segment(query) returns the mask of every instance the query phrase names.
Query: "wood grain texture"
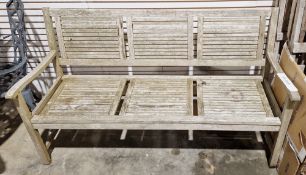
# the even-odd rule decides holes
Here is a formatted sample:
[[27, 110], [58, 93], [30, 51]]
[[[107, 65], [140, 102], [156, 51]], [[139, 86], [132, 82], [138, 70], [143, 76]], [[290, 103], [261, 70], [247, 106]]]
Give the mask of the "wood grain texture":
[[[127, 66], [131, 71], [133, 66], [188, 66], [191, 73], [193, 66], [265, 66], [264, 53], [275, 71], [281, 73], [281, 69], [274, 57], [278, 8], [225, 9], [49, 9], [44, 10], [49, 47], [54, 49], [47, 58], [31, 73], [10, 91], [8, 98], [20, 97], [21, 89], [45, 69], [52, 60], [56, 60], [56, 66], [63, 65], [92, 66]], [[43, 159], [48, 163], [48, 156], [44, 154], [44, 147], [40, 143], [35, 129], [41, 128], [56, 129], [123, 129], [123, 139], [129, 129], [160, 130], [188, 130], [191, 139], [193, 130], [255, 131], [280, 131], [273, 152], [270, 165], [274, 165], [284, 138], [284, 133], [292, 113], [291, 108], [295, 98], [288, 99], [288, 110], [284, 110], [279, 119], [273, 115], [266, 93], [270, 93], [269, 89], [264, 91], [262, 84], [262, 76], [193, 76], [190, 72], [189, 76], [154, 76], [130, 75], [107, 76], [97, 75], [66, 75], [58, 77], [46, 96], [32, 114], [28, 113], [23, 99], [19, 98], [16, 104], [24, 103], [20, 109], [20, 113], [26, 113], [27, 118], [22, 119], [28, 123], [29, 132]], [[56, 41], [52, 18], [55, 19], [55, 24], [58, 40]], [[52, 59], [58, 56], [58, 44], [61, 55], [61, 59]], [[291, 84], [287, 83], [289, 93], [293, 93], [290, 88]], [[197, 104], [194, 108], [194, 99]]]
[[32, 115], [28, 108], [23, 96], [20, 93], [14, 100], [14, 102], [16, 106], [22, 120], [30, 136], [31, 140], [32, 140], [37, 151], [40, 157], [40, 160], [42, 164], [46, 164], [46, 165], [51, 163], [51, 159], [46, 146], [44, 143], [38, 130], [33, 128], [32, 122], [31, 121]]
[[88, 17], [77, 17], [73, 16], [55, 17], [56, 21], [56, 25], [58, 40], [62, 56], [61, 60], [69, 60], [73, 63], [75, 59], [80, 59], [89, 60], [93, 62], [97, 62], [97, 59], [103, 59], [107, 60], [112, 59], [120, 59], [122, 60], [126, 58], [125, 49], [122, 21], [122, 17], [98, 17], [94, 18]]
[[[257, 27], [265, 24], [266, 17], [270, 17], [274, 8], [260, 8], [258, 9], [222, 9], [222, 13], [219, 13], [218, 9], [203, 9], [199, 10], [193, 9], [122, 9], [92, 9], [88, 10], [80, 9], [51, 9], [50, 12], [53, 17], [57, 18], [61, 18], [66, 54], [69, 59], [61, 59], [61, 64], [80, 66], [92, 66], [190, 66], [264, 66], [263, 57], [264, 39], [266, 32], [263, 27]], [[126, 16], [125, 20], [127, 32], [128, 50], [125, 50], [124, 27], [121, 23], [124, 22], [122, 16]], [[198, 27], [194, 26], [195, 18], [199, 19], [205, 17], [205, 20], [198, 22]], [[197, 29], [201, 32], [195, 40], [193, 34]], [[194, 47], [197, 48], [197, 59], [193, 60], [194, 56]], [[90, 50], [90, 52], [82, 54], [76, 50]], [[223, 48], [227, 49], [222, 52], [218, 50]], [[72, 19], [78, 19], [72, 23]], [[125, 54], [129, 59], [125, 60]], [[204, 55], [205, 59], [201, 59]]]
[[272, 167], [276, 166], [280, 155], [281, 153], [282, 146], [286, 135], [289, 124], [290, 123], [293, 111], [297, 103], [298, 102], [292, 101], [288, 98], [287, 98], [285, 102], [284, 107], [282, 113], [280, 117], [281, 121], [281, 126], [279, 132], [277, 133], [277, 137], [275, 142], [274, 143], [270, 159], [269, 164]]
[[215, 80], [206, 80], [204, 76], [199, 82], [202, 87], [202, 94], [198, 94], [203, 98], [204, 107], [201, 107], [204, 111], [202, 115], [204, 117], [207, 115], [215, 115], [217, 119], [217, 117], [221, 116], [234, 117], [245, 116], [259, 118], [264, 118], [268, 116], [274, 117], [270, 111], [270, 107], [267, 103], [266, 97], [263, 93], [263, 89], [262, 86], [258, 86], [258, 81], [254, 80], [238, 80], [232, 79], [213, 81]]
[[[214, 126], [227, 125], [226, 130], [229, 130], [229, 126], [241, 126], [231, 130], [242, 130], [246, 126], [254, 125], [255, 129], [266, 128], [263, 130], [273, 130], [280, 125], [279, 119], [272, 117], [266, 117], [268, 114], [264, 105], [267, 101], [262, 101], [263, 96], [261, 96], [256, 83], [259, 79], [254, 77], [236, 76], [231, 77], [201, 76], [200, 81], [197, 76], [135, 76], [126, 76], [126, 78], [119, 76], [63, 76], [63, 82], [50, 100], [45, 110], [33, 118], [32, 122], [42, 126], [47, 126], [64, 124], [60, 127], [69, 126], [73, 127], [74, 124], [81, 124], [74, 126], [94, 127], [95, 123], [99, 126], [109, 128], [101, 123], [114, 123], [112, 127], [116, 126], [131, 125], [119, 129], [147, 128], [148, 129], [168, 127], [173, 128], [171, 125], [178, 125], [178, 129], [182, 123], [189, 124], [197, 129], [199, 124], [212, 124], [211, 129], [216, 130]], [[202, 85], [203, 89], [197, 89], [198, 98], [202, 96], [203, 103], [198, 103], [199, 116], [193, 116], [192, 100], [193, 81], [199, 81], [197, 86]], [[126, 80], [130, 81], [119, 116], [115, 118], [114, 110], [119, 102], [123, 85]], [[199, 105], [205, 103], [204, 107]], [[195, 128], [190, 128], [187, 130], [192, 130]], [[162, 125], [154, 125], [158, 123]], [[270, 129], [266, 129], [269, 125]]]

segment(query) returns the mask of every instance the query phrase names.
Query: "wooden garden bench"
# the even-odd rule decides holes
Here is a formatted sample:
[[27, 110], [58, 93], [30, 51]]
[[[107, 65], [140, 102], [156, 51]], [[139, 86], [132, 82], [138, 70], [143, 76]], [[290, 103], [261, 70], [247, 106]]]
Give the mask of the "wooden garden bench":
[[[298, 91], [282, 71], [276, 59], [274, 47], [276, 34], [277, 8], [221, 9], [52, 9], [44, 8], [44, 15], [49, 45], [51, 51], [35, 69], [11, 88], [5, 97], [14, 100], [21, 117], [34, 143], [43, 163], [48, 164], [51, 159], [37, 129], [121, 129], [125, 131], [130, 130], [184, 130], [188, 131], [199, 130], [246, 131], [269, 131], [278, 133], [272, 148], [270, 165], [275, 167], [294, 105], [299, 99]], [[62, 71], [62, 66], [85, 66], [89, 68], [93, 66], [122, 66], [130, 68], [140, 66], [170, 66], [189, 67], [191, 71], [193, 66], [249, 67], [254, 66], [261, 67], [262, 74], [256, 75], [229, 75], [201, 76], [191, 75], [186, 76], [174, 75], [110, 75], [65, 75]], [[24, 88], [46, 69], [50, 63], [54, 65], [57, 77], [48, 92], [33, 111], [29, 110], [21, 93]], [[287, 89], [288, 97], [282, 111], [278, 107], [269, 84], [267, 80], [271, 66], [276, 75], [281, 77], [283, 84]]]

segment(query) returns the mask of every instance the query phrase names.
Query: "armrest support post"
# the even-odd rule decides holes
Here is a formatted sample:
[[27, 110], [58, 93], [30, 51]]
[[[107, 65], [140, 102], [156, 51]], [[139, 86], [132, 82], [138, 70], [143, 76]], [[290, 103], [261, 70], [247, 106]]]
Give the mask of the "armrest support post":
[[[300, 101], [300, 96], [298, 92], [298, 90], [295, 86], [286, 75], [283, 71], [279, 64], [271, 52], [267, 52], [267, 60], [269, 61], [270, 65], [273, 69], [276, 75], [277, 76], [279, 77], [282, 83], [286, 89], [288, 94], [291, 101]], [[268, 72], [265, 72], [265, 77], [266, 79], [266, 75], [267, 77]], [[268, 69], [270, 68], [266, 68], [264, 69]]]
[[293, 112], [298, 101], [293, 101], [289, 98], [291, 97], [287, 97], [285, 101], [284, 107], [280, 117], [281, 122], [281, 126], [279, 132], [278, 132], [276, 140], [273, 147], [270, 162], [270, 166], [273, 167], [277, 165], [278, 160], [283, 144], [289, 124], [291, 120]]

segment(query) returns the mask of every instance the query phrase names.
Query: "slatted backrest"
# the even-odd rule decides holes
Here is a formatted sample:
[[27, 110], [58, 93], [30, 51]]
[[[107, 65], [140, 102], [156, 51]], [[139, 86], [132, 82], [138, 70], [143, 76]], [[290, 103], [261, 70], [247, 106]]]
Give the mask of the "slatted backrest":
[[73, 60], [84, 59], [93, 60], [93, 61], [101, 59], [124, 59], [125, 57], [124, 42], [122, 26], [122, 18], [118, 17], [84, 17], [65, 16], [61, 17], [57, 17], [55, 20], [56, 27], [59, 46], [62, 60], [69, 60], [73, 63]]
[[56, 19], [56, 26], [60, 48], [62, 55], [62, 59], [119, 59], [125, 57], [123, 46], [123, 39], [122, 22], [122, 18], [117, 17], [82, 17], [64, 16]]
[[157, 16], [155, 17], [131, 17], [127, 18], [127, 28], [129, 51], [130, 55], [130, 59], [193, 59], [193, 17], [169, 17]]
[[[275, 36], [278, 8], [253, 8], [233, 9], [229, 8], [227, 9], [52, 9], [48, 9], [49, 15], [54, 19], [56, 29], [58, 44], [60, 48], [61, 55], [60, 64], [65, 65], [96, 66], [264, 66], [265, 62], [264, 58], [265, 50], [274, 51]], [[48, 35], [48, 40], [55, 40], [54, 37]]]
[[218, 16], [210, 17], [200, 16], [198, 19], [198, 30], [197, 53], [198, 59], [211, 60], [219, 61], [221, 62], [229, 59], [242, 61], [247, 60], [251, 61], [263, 59], [263, 52], [265, 35], [266, 21], [266, 16]]

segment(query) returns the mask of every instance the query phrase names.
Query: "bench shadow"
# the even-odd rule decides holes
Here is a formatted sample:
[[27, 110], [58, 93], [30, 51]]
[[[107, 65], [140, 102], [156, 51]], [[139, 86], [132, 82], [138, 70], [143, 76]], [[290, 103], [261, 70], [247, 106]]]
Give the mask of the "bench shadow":
[[125, 140], [120, 140], [122, 130], [49, 130], [45, 130], [42, 135], [45, 140], [49, 143], [51, 143], [49, 149], [51, 153], [54, 148], [61, 147], [70, 147], [79, 148], [89, 147], [112, 148], [163, 148], [206, 149], [246, 149], [259, 150], [266, 149], [264, 143], [257, 141], [255, 132], [244, 132], [202, 131], [194, 131], [194, 141], [188, 141], [188, 131], [179, 131], [157, 130], [148, 130], [144, 131], [140, 130], [128, 130]]
[[5, 163], [0, 154], [0, 174], [4, 173], [6, 169]]
[[22, 122], [16, 109], [12, 101], [3, 99], [0, 99], [0, 146], [8, 139], [10, 138], [17, 129], [21, 123]]

